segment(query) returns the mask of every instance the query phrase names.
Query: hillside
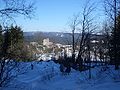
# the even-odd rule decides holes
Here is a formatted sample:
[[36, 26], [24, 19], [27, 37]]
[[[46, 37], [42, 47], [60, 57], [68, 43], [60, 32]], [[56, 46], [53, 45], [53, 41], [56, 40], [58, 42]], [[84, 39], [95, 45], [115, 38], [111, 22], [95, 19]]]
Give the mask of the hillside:
[[[7, 86], [8, 87], [0, 88], [0, 90], [119, 90], [120, 86], [120, 83], [118, 79], [112, 79], [117, 76], [114, 75], [118, 74], [118, 71], [114, 71], [112, 66], [109, 66], [109, 69], [107, 71], [101, 72], [102, 67], [97, 68], [97, 67], [92, 69], [92, 79], [88, 79], [88, 71], [84, 71], [82, 72], [76, 71], [72, 69], [71, 73], [69, 75], [65, 74], [62, 74], [59, 70], [59, 64], [56, 64], [52, 61], [48, 62], [30, 62], [24, 63], [22, 64], [25, 65], [26, 65], [30, 68], [28, 68], [26, 73], [18, 76], [12, 81], [10, 82], [12, 83]], [[33, 68], [31, 71], [31, 63], [35, 66]]]

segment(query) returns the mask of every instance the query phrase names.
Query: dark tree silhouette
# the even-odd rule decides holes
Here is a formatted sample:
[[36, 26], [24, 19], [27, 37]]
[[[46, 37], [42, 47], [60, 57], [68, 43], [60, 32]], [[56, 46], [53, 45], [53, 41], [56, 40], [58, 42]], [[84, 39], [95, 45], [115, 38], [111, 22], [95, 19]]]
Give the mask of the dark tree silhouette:
[[[115, 28], [113, 28], [112, 32], [111, 32], [111, 39], [110, 39], [110, 59], [111, 59], [111, 62], [112, 64], [115, 64], [115, 69], [118, 69], [120, 64], [120, 15], [119, 16], [117, 16], [117, 18], [116, 18], [116, 34], [114, 33], [114, 30]], [[114, 43], [115, 43], [116, 47], [114, 48]], [[115, 42], [114, 40], [116, 40]], [[116, 54], [115, 56], [114, 54]], [[115, 34], [115, 35], [114, 34]], [[115, 35], [116, 35], [116, 36]], [[114, 37], [115, 36], [115, 37]], [[116, 49], [115, 49], [116, 48]], [[115, 50], [115, 51], [114, 51]]]
[[105, 10], [107, 15], [109, 19], [112, 23], [111, 24], [112, 35], [113, 39], [111, 43], [113, 43], [112, 47], [111, 45], [112, 49], [112, 52], [111, 53], [113, 54], [111, 58], [112, 62], [114, 58], [114, 60], [115, 70], [119, 69], [118, 60], [119, 60], [117, 54], [118, 56], [117, 47], [118, 49], [117, 40], [117, 18], [119, 14], [120, 9], [120, 5], [119, 0], [105, 0]]

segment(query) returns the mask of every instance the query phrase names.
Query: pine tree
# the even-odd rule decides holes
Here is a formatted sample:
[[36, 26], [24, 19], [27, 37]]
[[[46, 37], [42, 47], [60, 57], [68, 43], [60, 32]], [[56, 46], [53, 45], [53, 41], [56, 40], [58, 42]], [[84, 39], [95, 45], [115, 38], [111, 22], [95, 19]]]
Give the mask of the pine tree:
[[[110, 62], [115, 65], [116, 68], [114, 69], [118, 69], [119, 68], [120, 60], [120, 13], [117, 17], [116, 22], [116, 35], [114, 35], [114, 30], [115, 28], [112, 29], [110, 43], [110, 57], [111, 61]], [[114, 50], [114, 45], [116, 45], [116, 50]], [[116, 52], [116, 53], [115, 54], [115, 52]]]
[[31, 57], [33, 56], [29, 55], [29, 52], [25, 46], [24, 41], [23, 31], [22, 31], [20, 27], [17, 26], [13, 27], [15, 26], [10, 26], [12, 27], [8, 28], [4, 34], [4, 41], [2, 45], [2, 53], [4, 58], [8, 59], [19, 60], [24, 60], [22, 61], [27, 60], [31, 60], [32, 58]]
[[8, 52], [9, 52], [11, 58], [17, 59], [21, 58], [21, 55], [23, 47], [23, 39], [24, 41], [23, 36], [23, 32], [22, 32], [20, 27], [14, 26], [16, 27], [11, 26], [9, 30], [9, 39], [10, 43], [9, 41], [10, 44]]
[[4, 40], [2, 44], [2, 57], [6, 58], [7, 60], [8, 56], [8, 52], [7, 51], [10, 45], [9, 41], [10, 43], [9, 38], [9, 32], [7, 30], [4, 34]]
[[2, 30], [2, 26], [0, 24], [0, 56], [2, 52], [1, 52], [3, 40]]

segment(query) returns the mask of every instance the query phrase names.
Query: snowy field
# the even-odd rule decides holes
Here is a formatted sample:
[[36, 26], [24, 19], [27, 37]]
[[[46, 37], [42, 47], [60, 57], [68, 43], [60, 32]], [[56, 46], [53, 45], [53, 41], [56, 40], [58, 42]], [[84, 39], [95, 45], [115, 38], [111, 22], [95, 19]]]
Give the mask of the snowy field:
[[[33, 62], [25, 64], [29, 67], [26, 72], [26, 73], [20, 75], [13, 80], [11, 82], [7, 87], [1, 88], [0, 89], [1, 90], [120, 90], [120, 71], [115, 71], [112, 69], [110, 68], [114, 68], [112, 66], [108, 68], [107, 72], [106, 70], [105, 72], [103, 68], [102, 70], [102, 67], [97, 68], [93, 68], [92, 71], [92, 79], [88, 79], [88, 71], [81, 72], [77, 71], [76, 71], [72, 69], [71, 73], [69, 75], [65, 74], [62, 74], [59, 70], [59, 64], [56, 64], [52, 61], [48, 62], [38, 62], [40, 63], [34, 62]], [[33, 69], [31, 69], [31, 63], [33, 64]]]

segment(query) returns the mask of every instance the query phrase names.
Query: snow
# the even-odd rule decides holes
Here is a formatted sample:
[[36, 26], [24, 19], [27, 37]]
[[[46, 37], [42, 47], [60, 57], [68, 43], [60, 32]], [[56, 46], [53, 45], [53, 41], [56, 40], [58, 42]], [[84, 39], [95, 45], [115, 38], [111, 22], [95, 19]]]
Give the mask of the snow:
[[[30, 62], [24, 65], [28, 65], [29, 68], [27, 70], [25, 74], [22, 74], [17, 77], [12, 81], [11, 82], [9, 86], [7, 87], [0, 88], [0, 90], [119, 90], [120, 86], [120, 82], [119, 82], [118, 78], [120, 78], [118, 74], [120, 74], [120, 72], [119, 71], [115, 71], [112, 69], [110, 68], [114, 68], [111, 66], [107, 71], [103, 71], [102, 69], [98, 67], [99, 68], [93, 68], [92, 71], [92, 79], [88, 79], [88, 71], [81, 72], [77, 71], [76, 71], [72, 69], [71, 73], [69, 75], [65, 74], [62, 74], [59, 70], [59, 64], [56, 64], [52, 61], [48, 61], [50, 62]], [[33, 64], [33, 69], [31, 69], [31, 64]], [[115, 78], [116, 75], [118, 75], [118, 77]]]

